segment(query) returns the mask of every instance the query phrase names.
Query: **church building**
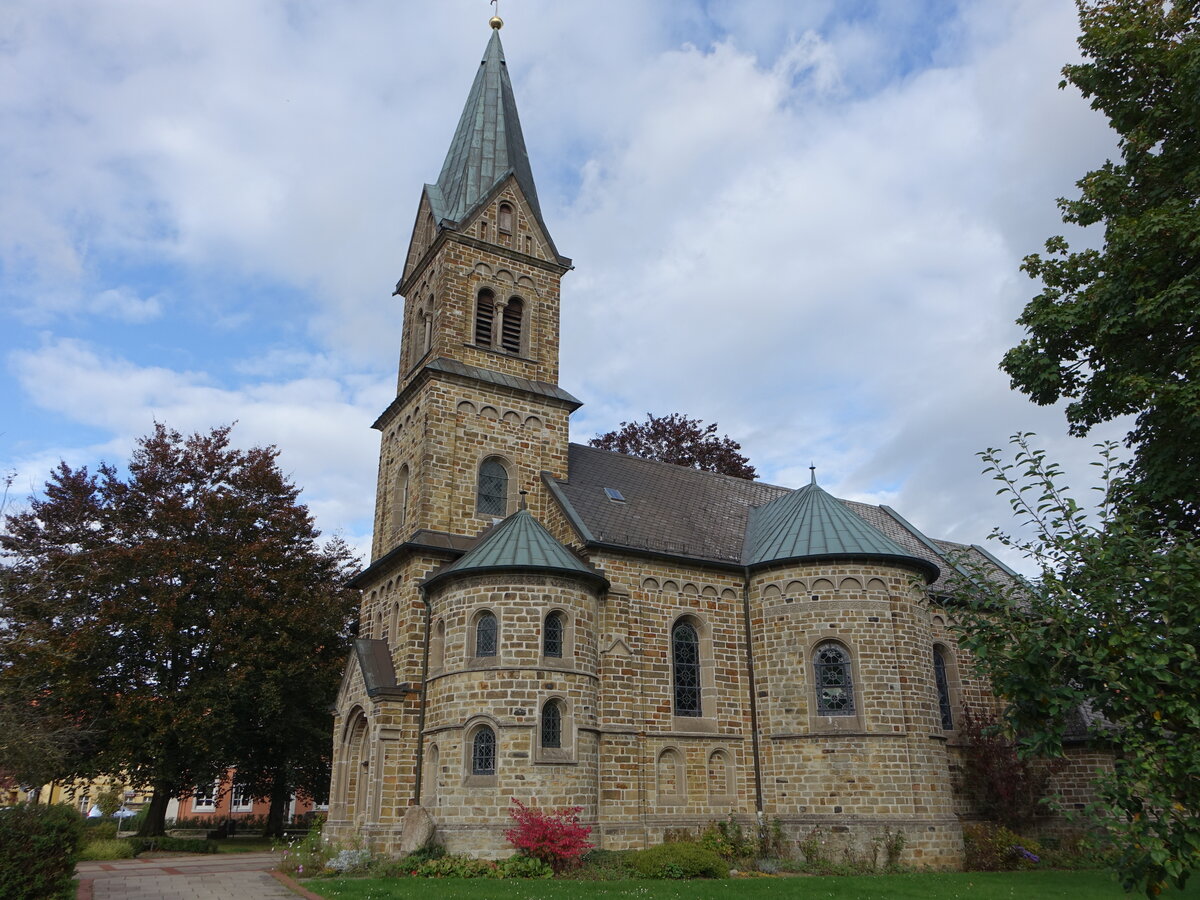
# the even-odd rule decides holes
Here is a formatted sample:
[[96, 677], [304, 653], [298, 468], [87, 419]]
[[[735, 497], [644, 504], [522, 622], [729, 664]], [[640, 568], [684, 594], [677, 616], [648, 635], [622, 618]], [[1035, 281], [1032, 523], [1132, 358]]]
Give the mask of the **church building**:
[[1001, 567], [980, 548], [930, 539], [890, 508], [835, 499], [817, 481], [792, 489], [625, 456], [569, 442], [569, 417], [582, 403], [559, 385], [560, 280], [571, 270], [543, 219], [501, 43], [499, 18], [494, 28], [436, 183], [424, 185], [397, 293], [405, 299], [397, 395], [373, 425], [382, 434], [371, 564], [355, 581], [362, 592], [360, 627], [337, 700], [328, 836], [400, 853], [406, 819], [423, 816], [449, 851], [496, 857], [512, 853], [504, 838], [511, 798], [546, 808], [577, 807], [601, 849], [642, 848], [732, 814], [745, 824], [777, 821], [793, 843], [814, 831], [862, 848], [886, 832], [904, 832], [907, 863], [948, 868], [961, 862], [964, 802], [955, 789], [962, 709], [995, 705], [956, 648], [950, 592], [958, 553]]

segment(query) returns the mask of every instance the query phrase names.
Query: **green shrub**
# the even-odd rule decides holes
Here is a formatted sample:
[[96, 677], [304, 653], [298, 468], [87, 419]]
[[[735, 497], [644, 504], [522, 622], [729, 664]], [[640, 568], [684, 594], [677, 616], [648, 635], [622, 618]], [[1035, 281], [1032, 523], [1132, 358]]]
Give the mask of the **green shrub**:
[[163, 851], [206, 854], [218, 852], [218, 844], [214, 841], [197, 839], [177, 838], [166, 836], [131, 838], [127, 840], [135, 849], [135, 853], [158, 850]]
[[75, 893], [73, 881], [74, 867], [82, 842], [83, 818], [69, 806], [20, 805], [0, 812], [0, 889], [0, 898], [73, 898]]
[[549, 864], [538, 859], [520, 854], [516, 854], [498, 863], [502, 878], [551, 878], [554, 874], [554, 870]]
[[418, 866], [413, 874], [419, 877], [491, 878], [502, 877], [496, 863], [464, 856], [447, 855], [440, 858], [426, 861]]
[[322, 841], [321, 823], [314, 823], [304, 837], [287, 843], [279, 866], [280, 870], [288, 874], [303, 875], [315, 875], [323, 869], [326, 862], [336, 854], [335, 849]]
[[91, 842], [102, 840], [113, 839], [116, 837], [117, 829], [117, 822], [105, 822], [98, 820], [86, 820], [85, 829], [85, 840]]
[[129, 840], [113, 838], [89, 841], [80, 853], [78, 859], [91, 861], [98, 860], [127, 859], [135, 857], [134, 846]]
[[729, 868], [725, 861], [713, 851], [694, 843], [679, 842], [664, 844], [634, 853], [631, 858], [631, 864], [643, 877], [680, 879], [701, 878], [725, 878], [728, 874]]
[[1039, 862], [1043, 851], [1038, 842], [1021, 836], [1001, 825], [990, 823], [983, 823], [964, 827], [964, 869], [968, 871], [1001, 871], [1031, 868]]
[[636, 851], [621, 850], [621, 851], [593, 849], [582, 857], [580, 866], [570, 872], [569, 877], [577, 880], [606, 881], [631, 879], [636, 877], [637, 873], [630, 864], [631, 855]]

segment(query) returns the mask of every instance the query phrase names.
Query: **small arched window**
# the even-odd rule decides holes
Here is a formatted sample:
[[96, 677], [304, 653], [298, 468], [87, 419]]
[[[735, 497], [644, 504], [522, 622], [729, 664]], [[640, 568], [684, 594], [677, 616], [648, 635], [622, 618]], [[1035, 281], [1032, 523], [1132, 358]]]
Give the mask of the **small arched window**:
[[392, 526], [393, 530], [401, 529], [406, 520], [409, 486], [409, 467], [405, 465], [399, 469], [395, 479], [395, 494], [392, 509]]
[[701, 717], [701, 684], [699, 635], [694, 625], [685, 620], [681, 620], [673, 627], [671, 635], [671, 648], [673, 668], [674, 716]]
[[522, 347], [522, 331], [524, 311], [524, 303], [520, 298], [511, 297], [503, 309], [501, 336], [501, 346], [507, 353], [520, 354]]
[[479, 614], [476, 620], [475, 626], [474, 657], [493, 657], [497, 655], [498, 645], [498, 624], [494, 614], [486, 611]]
[[543, 632], [543, 657], [562, 658], [563, 653], [565, 626], [565, 619], [561, 612], [555, 611], [548, 614], [545, 618]]
[[563, 718], [562, 701], [555, 699], [551, 699], [544, 704], [542, 711], [540, 730], [540, 741], [543, 749], [561, 749], [563, 741]]
[[844, 715], [853, 715], [855, 711], [851, 662], [849, 654], [840, 644], [829, 642], [819, 645], [814, 652], [814, 663], [817, 691], [817, 710], [819, 715], [831, 716]]
[[496, 739], [495, 734], [489, 726], [481, 726], [476, 731], [472, 739], [471, 766], [471, 774], [476, 775], [496, 775]]
[[948, 674], [944, 648], [936, 645], [933, 649], [933, 664], [936, 688], [938, 698], [941, 727], [945, 730], [954, 730], [953, 719], [951, 704]]
[[503, 464], [497, 458], [488, 458], [480, 465], [477, 495], [477, 510], [481, 515], [502, 516], [507, 512], [508, 474]]
[[501, 203], [498, 209], [498, 218], [497, 223], [500, 231], [511, 233], [513, 229], [513, 211], [512, 206], [506, 203]]
[[445, 621], [439, 618], [432, 631], [429, 653], [431, 670], [439, 671], [444, 667], [445, 649]]
[[479, 291], [477, 298], [474, 335], [475, 344], [484, 347], [493, 347], [493, 341], [495, 310], [495, 294], [490, 290], [485, 288]]

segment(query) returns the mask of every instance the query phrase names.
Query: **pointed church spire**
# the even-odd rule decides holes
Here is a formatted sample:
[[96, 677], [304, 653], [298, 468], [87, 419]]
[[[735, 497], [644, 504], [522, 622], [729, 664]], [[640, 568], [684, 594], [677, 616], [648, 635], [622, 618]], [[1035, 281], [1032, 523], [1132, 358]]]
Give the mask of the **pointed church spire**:
[[486, 199], [494, 188], [510, 174], [514, 176], [542, 232], [552, 242], [542, 216], [499, 33], [498, 17], [492, 20], [492, 34], [469, 94], [436, 184], [426, 186], [435, 220], [453, 227], [463, 222], [477, 205]]

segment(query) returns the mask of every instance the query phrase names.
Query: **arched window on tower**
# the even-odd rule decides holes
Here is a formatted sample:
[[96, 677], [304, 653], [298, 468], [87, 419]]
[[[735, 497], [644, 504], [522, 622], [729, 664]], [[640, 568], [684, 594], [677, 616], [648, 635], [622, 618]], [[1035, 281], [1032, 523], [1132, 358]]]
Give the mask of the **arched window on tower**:
[[397, 473], [395, 480], [395, 488], [392, 509], [392, 520], [391, 524], [393, 531], [400, 531], [406, 521], [409, 485], [409, 467], [404, 464]]
[[565, 621], [563, 613], [555, 611], [550, 613], [545, 617], [543, 631], [543, 656], [562, 659], [563, 655], [565, 630]]
[[513, 354], [520, 354], [522, 349], [522, 338], [524, 307], [523, 301], [517, 297], [511, 297], [503, 308], [502, 322], [501, 345], [506, 352]]
[[493, 457], [484, 460], [480, 467], [477, 492], [477, 511], [482, 515], [503, 516], [507, 513], [508, 487], [508, 472], [501, 461]]
[[495, 657], [498, 652], [498, 623], [495, 615], [487, 610], [478, 615], [475, 621], [474, 638], [474, 657]]
[[674, 625], [671, 634], [671, 649], [673, 668], [673, 707], [675, 716], [698, 717], [702, 715], [701, 692], [700, 647], [699, 637], [696, 627], [688, 620], [681, 620]]
[[506, 203], [500, 203], [498, 210], [498, 216], [497, 223], [498, 227], [501, 232], [511, 233], [513, 230], [513, 210], [512, 206]]
[[851, 661], [849, 653], [842, 645], [832, 642], [827, 642], [816, 646], [813, 656], [817, 696], [817, 711], [819, 715], [830, 716], [853, 715], [855, 711]]
[[480, 290], [477, 296], [474, 335], [474, 341], [477, 346], [486, 347], [493, 347], [493, 341], [495, 310], [495, 294], [490, 290], [485, 288]]
[[471, 774], [488, 776], [496, 774], [496, 739], [495, 734], [489, 726], [481, 726], [475, 732], [472, 740], [471, 757]]
[[950, 731], [954, 728], [945, 648], [936, 644], [933, 649], [933, 666], [939, 706], [939, 712], [942, 729]]
[[552, 699], [547, 701], [543, 707], [540, 726], [540, 741], [542, 749], [561, 749], [563, 745], [563, 713], [562, 700]]

